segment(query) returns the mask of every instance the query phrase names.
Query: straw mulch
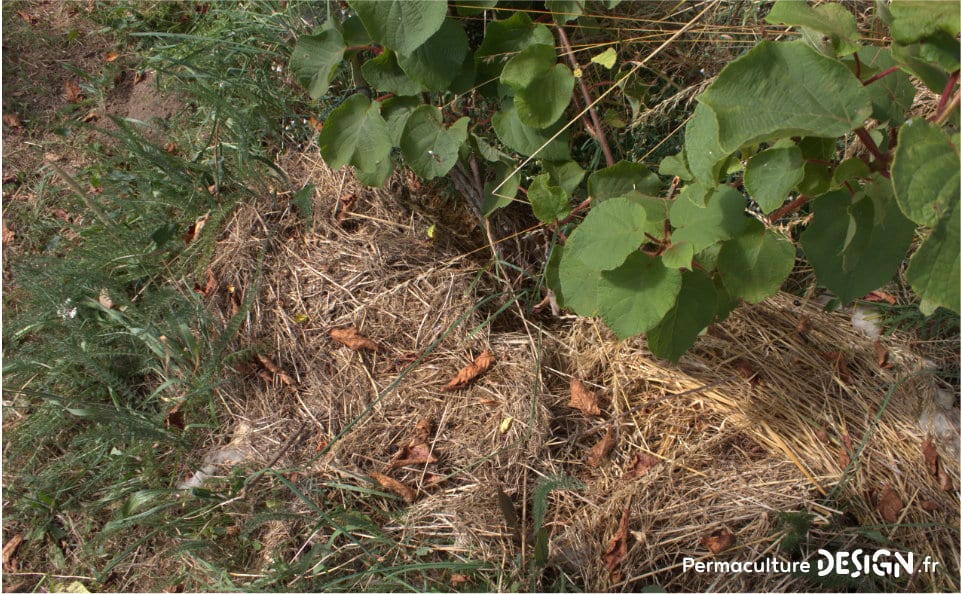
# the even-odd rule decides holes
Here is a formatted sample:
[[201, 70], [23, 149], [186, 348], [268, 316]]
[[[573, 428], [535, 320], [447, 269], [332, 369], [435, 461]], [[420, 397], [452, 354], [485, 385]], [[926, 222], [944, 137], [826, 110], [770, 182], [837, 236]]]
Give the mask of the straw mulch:
[[[847, 585], [786, 574], [715, 574], [682, 570], [683, 559], [712, 560], [708, 538], [727, 530], [736, 539], [716, 556], [718, 560], [813, 559], [818, 548], [876, 550], [884, 543], [940, 561], [940, 570], [874, 586], [891, 590], [957, 590], [959, 582], [957, 432], [953, 393], [939, 405], [935, 376], [915, 373], [943, 362], [921, 358], [909, 337], [897, 335], [880, 340], [888, 360], [883, 368], [873, 342], [851, 326], [849, 316], [782, 294], [757, 305], [740, 307], [726, 322], [712, 328], [676, 366], [650, 356], [643, 339], [619, 341], [596, 320], [521, 316], [494, 272], [483, 236], [464, 207], [398, 179], [390, 191], [364, 189], [343, 172], [330, 172], [314, 152], [289, 156], [283, 164], [293, 181], [316, 184], [311, 232], [283, 193], [239, 209], [225, 226], [211, 269], [222, 287], [210, 304], [225, 315], [258, 286], [237, 346], [257, 351], [278, 369], [247, 364], [245, 377], [220, 391], [230, 425], [249, 427], [251, 467], [294, 468], [293, 480], [306, 491], [324, 481], [389, 492], [369, 479], [373, 473], [388, 475], [410, 488], [412, 502], [383, 497], [396, 519], [381, 527], [399, 542], [430, 547], [438, 557], [480, 561], [489, 587], [552, 590], [565, 585], [590, 591], [633, 590], [656, 584], [671, 590], [765, 591], [836, 590]], [[534, 492], [546, 476], [575, 478], [580, 488], [557, 489], [548, 496], [549, 560], [538, 581], [532, 550]], [[277, 521], [259, 527], [273, 554], [295, 558], [314, 536], [296, 522]], [[486, 348], [497, 358], [490, 370], [465, 389], [444, 391], [452, 377]], [[425, 443], [436, 462], [390, 466], [427, 418], [431, 427]], [[941, 476], [932, 476], [922, 451], [923, 419], [938, 418]], [[598, 395], [601, 415], [589, 416], [569, 406], [571, 380], [576, 378]], [[353, 351], [330, 338], [331, 329], [353, 326], [381, 349]], [[792, 551], [782, 542], [791, 525], [780, 520], [788, 513], [810, 520]], [[625, 556], [607, 555], [625, 510], [629, 508]], [[498, 491], [511, 498], [523, 528], [509, 528]], [[609, 432], [613, 447], [591, 463], [592, 449]], [[342, 197], [358, 197], [345, 214]], [[904, 507], [892, 513], [892, 492]], [[642, 453], [635, 478], [628, 475]]]

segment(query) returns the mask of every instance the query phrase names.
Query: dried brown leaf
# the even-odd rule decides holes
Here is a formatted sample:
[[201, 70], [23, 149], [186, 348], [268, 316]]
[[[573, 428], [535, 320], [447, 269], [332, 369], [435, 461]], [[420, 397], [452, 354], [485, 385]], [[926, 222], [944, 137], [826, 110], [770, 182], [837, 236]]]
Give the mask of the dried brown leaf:
[[842, 471], [850, 465], [851, 461], [851, 453], [853, 453], [853, 443], [849, 435], [846, 434], [841, 437], [842, 445], [838, 457], [838, 463]]
[[948, 492], [954, 491], [954, 484], [952, 479], [945, 469], [943, 464], [939, 464], [938, 473], [937, 477], [938, 479], [939, 486], [943, 491]]
[[898, 519], [900, 513], [903, 509], [904, 505], [898, 494], [887, 484], [883, 490], [877, 505], [877, 508], [883, 520], [888, 523], [895, 523]]
[[370, 476], [380, 484], [384, 488], [394, 492], [401, 496], [409, 503], [413, 502], [416, 497], [416, 492], [411, 488], [399, 481], [388, 476], [378, 473], [371, 473]]
[[629, 499], [622, 513], [617, 530], [608, 545], [602, 556], [605, 566], [611, 575], [611, 580], [615, 582], [620, 581], [620, 565], [627, 553], [629, 544], [629, 527], [631, 503], [631, 499]]
[[171, 142], [166, 143], [164, 147], [164, 151], [168, 154], [176, 154], [178, 151], [178, 146], [175, 142], [171, 141]]
[[2, 565], [4, 570], [8, 572], [15, 572], [17, 569], [16, 553], [24, 538], [22, 534], [16, 534], [2, 546]]
[[811, 325], [811, 316], [807, 315], [801, 317], [796, 327], [796, 331], [799, 335], [804, 336], [810, 331]]
[[734, 362], [735, 370], [754, 387], [759, 383], [759, 372], [751, 363], [743, 359], [739, 359]]
[[209, 298], [213, 294], [216, 289], [217, 284], [216, 279], [212, 271], [209, 268], [206, 273], [206, 280], [205, 285], [201, 286], [198, 282], [194, 284], [194, 290], [205, 298]]
[[937, 476], [939, 471], [939, 456], [933, 443], [930, 435], [927, 435], [921, 445], [923, 455], [929, 474], [933, 476]]
[[22, 11], [17, 11], [18, 16], [30, 25], [34, 25], [40, 21], [40, 18], [25, 11], [21, 10]]
[[652, 467], [661, 462], [661, 459], [645, 452], [640, 452], [635, 455], [632, 465], [632, 468], [623, 475], [623, 480], [634, 480], [640, 478], [649, 471]]
[[2, 245], [5, 245], [12, 241], [15, 237], [15, 233], [7, 227], [4, 222], [2, 225]]
[[587, 462], [588, 466], [597, 467], [602, 463], [613, 448], [615, 441], [612, 427], [609, 426], [603, 438], [591, 448], [588, 455]]
[[885, 292], [876, 290], [869, 293], [862, 298], [863, 301], [872, 302], [885, 302], [891, 305], [895, 305], [897, 302], [896, 298], [890, 294]]
[[598, 405], [597, 396], [594, 392], [588, 390], [580, 380], [573, 378], [571, 382], [571, 394], [568, 406], [578, 409], [587, 415], [598, 416], [602, 414], [602, 412]]
[[70, 218], [70, 214], [65, 209], [61, 208], [51, 208], [48, 212], [55, 218], [68, 222], [69, 222]]
[[493, 355], [490, 350], [484, 350], [481, 354], [476, 357], [473, 362], [462, 368], [452, 380], [441, 389], [444, 391], [450, 391], [462, 388], [466, 386], [488, 370], [495, 360]]
[[18, 115], [13, 113], [4, 113], [2, 116], [2, 122], [6, 125], [11, 128], [22, 128], [22, 124], [20, 120]]
[[889, 368], [892, 366], [889, 362], [889, 352], [879, 340], [874, 342], [873, 347], [876, 361], [879, 367], [884, 368]]
[[376, 351], [380, 351], [380, 346], [375, 342], [360, 334], [356, 328], [351, 327], [345, 328], [335, 328], [330, 331], [330, 337], [334, 340], [343, 344], [352, 350], [357, 351], [364, 349]]
[[701, 539], [701, 544], [714, 554], [717, 555], [733, 547], [736, 543], [736, 536], [726, 529], [722, 529], [712, 533], [711, 535], [706, 536]]
[[449, 582], [451, 587], [455, 587], [469, 582], [470, 578], [466, 575], [460, 574], [454, 573], [456, 574], [451, 574]]
[[113, 302], [110, 296], [109, 292], [106, 288], [102, 288], [99, 293], [98, 298], [98, 303], [105, 308], [109, 309], [113, 308]]
[[340, 207], [337, 212], [336, 219], [339, 224], [343, 225], [345, 221], [349, 218], [351, 212], [356, 203], [358, 198], [356, 193], [351, 193], [341, 197], [340, 202]]
[[46, 152], [44, 155], [44, 160], [48, 162], [58, 162], [63, 160], [64, 158], [62, 154], [51, 152]]
[[209, 218], [210, 213], [206, 213], [195, 221], [182, 236], [183, 241], [187, 244], [189, 244], [199, 236]]
[[173, 428], [181, 430], [181, 431], [185, 429], [185, 419], [184, 412], [181, 410], [182, 400], [169, 411], [165, 420], [165, 424], [168, 429], [173, 429]]
[[111, 63], [117, 60], [121, 56], [120, 52], [114, 51], [110, 51], [105, 56], [105, 60], [107, 63]]
[[822, 358], [826, 361], [832, 363], [840, 379], [846, 383], [850, 383], [851, 379], [852, 379], [847, 362], [847, 359], [844, 353], [840, 351], [830, 351], [822, 353]]
[[408, 465], [415, 465], [436, 463], [439, 459], [431, 453], [431, 449], [429, 445], [424, 442], [419, 444], [406, 446], [400, 449], [388, 465], [386, 471], [388, 472], [396, 468]]
[[933, 499], [928, 498], [921, 501], [920, 506], [924, 511], [932, 512], [937, 511], [941, 511], [942, 507], [939, 502]]
[[67, 101], [71, 103], [79, 103], [82, 99], [82, 88], [74, 82], [70, 80], [66, 80], [64, 87], [64, 95]]
[[426, 444], [430, 438], [433, 430], [433, 420], [429, 417], [425, 417], [419, 421], [415, 427], [413, 436], [409, 445], [412, 446], [419, 444]]
[[99, 119], [99, 113], [95, 110], [91, 110], [79, 120], [83, 123], [89, 123], [95, 121]]

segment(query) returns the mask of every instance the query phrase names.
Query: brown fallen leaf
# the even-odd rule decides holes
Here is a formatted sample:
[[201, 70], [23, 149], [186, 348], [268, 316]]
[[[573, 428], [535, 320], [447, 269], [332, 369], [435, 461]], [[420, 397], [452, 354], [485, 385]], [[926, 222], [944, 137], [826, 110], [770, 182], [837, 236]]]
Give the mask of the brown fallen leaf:
[[429, 445], [424, 443], [406, 446], [400, 449], [388, 465], [386, 469], [387, 472], [403, 466], [436, 463], [439, 459], [431, 453], [431, 449]]
[[811, 317], [808, 315], [806, 315], [801, 317], [796, 327], [796, 332], [803, 337], [810, 331], [811, 325]]
[[206, 283], [202, 286], [198, 283], [194, 283], [194, 290], [205, 298], [209, 298], [213, 294], [216, 289], [217, 284], [216, 279], [212, 271], [209, 268], [206, 273]]
[[573, 378], [571, 382], [571, 393], [570, 400], [568, 404], [569, 407], [578, 409], [587, 415], [598, 416], [602, 414], [597, 402], [597, 397], [595, 393], [588, 390], [580, 380]]
[[5, 245], [12, 241], [15, 237], [15, 233], [7, 227], [4, 222], [2, 225], [2, 245]]
[[2, 546], [2, 565], [4, 570], [8, 572], [13, 572], [17, 571], [16, 553], [24, 538], [22, 534], [15, 535]]
[[733, 547], [736, 543], [736, 536], [726, 529], [722, 529], [700, 539], [701, 544], [714, 554], [717, 555]]
[[117, 60], [121, 56], [120, 52], [114, 51], [110, 51], [105, 56], [105, 60], [107, 63], [111, 63]]
[[939, 469], [939, 456], [930, 436], [927, 434], [921, 446], [924, 458], [928, 471], [931, 476], [937, 476]]
[[209, 218], [210, 213], [208, 212], [195, 221], [182, 236], [184, 243], [189, 245], [193, 241], [199, 236]]
[[832, 363], [837, 373], [841, 380], [847, 383], [851, 382], [851, 376], [845, 354], [840, 351], [829, 351], [822, 353], [821, 357], [826, 361]]
[[897, 522], [899, 516], [904, 506], [903, 502], [895, 491], [887, 484], [883, 490], [877, 505], [877, 508], [883, 520], [888, 523], [893, 523]]
[[734, 362], [735, 369], [743, 378], [749, 382], [752, 387], [756, 387], [760, 381], [759, 372], [751, 363], [743, 359], [739, 359]]
[[65, 209], [61, 208], [52, 208], [47, 211], [53, 216], [53, 217], [63, 221], [70, 222], [70, 214]]
[[404, 498], [409, 503], [413, 502], [416, 497], [415, 491], [401, 482], [388, 476], [378, 473], [371, 473], [370, 476], [380, 484], [384, 488], [394, 492]]
[[841, 437], [842, 446], [838, 456], [838, 461], [839, 467], [843, 470], [847, 469], [851, 462], [851, 453], [853, 453], [853, 443], [849, 435], [846, 434]]
[[488, 370], [495, 360], [493, 355], [490, 350], [484, 350], [481, 354], [476, 357], [473, 362], [462, 368], [452, 380], [441, 389], [444, 391], [450, 391], [459, 389], [465, 387]]
[[613, 429], [609, 426], [603, 438], [591, 448], [588, 455], [587, 464], [592, 467], [596, 467], [600, 465], [611, 451], [614, 445]]
[[[282, 371], [278, 365], [269, 358], [261, 354], [257, 354], [256, 357], [260, 364], [275, 377], [281, 380], [281, 382], [288, 386], [292, 386], [295, 382], [289, 375]], [[273, 378], [269, 375], [265, 376], [261, 374], [261, 377], [268, 381]]]
[[623, 480], [634, 480], [640, 478], [649, 471], [652, 467], [661, 462], [661, 459], [645, 452], [640, 452], [635, 455], [631, 469], [626, 472], [623, 476]]
[[319, 133], [323, 130], [323, 122], [318, 120], [316, 117], [312, 116], [309, 119], [309, 124], [315, 131]]
[[941, 511], [942, 507], [939, 502], [933, 499], [928, 498], [921, 501], [920, 506], [923, 510], [928, 512]]
[[44, 160], [48, 162], [58, 162], [64, 159], [63, 155], [57, 153], [51, 152], [46, 152], [44, 155]]
[[183, 401], [182, 401], [177, 404], [169, 411], [165, 420], [165, 426], [169, 429], [177, 429], [181, 431], [185, 429], [185, 418], [184, 413], [180, 408]]
[[882, 368], [889, 368], [893, 366], [889, 362], [889, 352], [879, 340], [876, 340], [873, 345], [873, 349], [878, 366]]
[[617, 530], [608, 545], [602, 556], [605, 566], [609, 572], [611, 581], [615, 583], [621, 581], [620, 565], [627, 553], [629, 545], [629, 526], [632, 498], [629, 498], [620, 519]]
[[330, 337], [334, 340], [343, 344], [352, 350], [357, 351], [364, 349], [369, 350], [378, 351], [382, 348], [375, 342], [360, 334], [355, 327], [347, 327], [345, 328], [335, 328], [330, 331]]
[[470, 578], [466, 575], [460, 574], [455, 573], [450, 576], [449, 582], [451, 587], [455, 587], [469, 582]]
[[891, 305], [895, 305], [897, 302], [896, 298], [888, 293], [877, 290], [869, 293], [862, 298], [863, 301], [874, 302], [885, 302]]
[[433, 420], [429, 417], [425, 417], [419, 421], [415, 427], [413, 436], [409, 445], [426, 444], [430, 438], [433, 431]]
[[90, 123], [95, 121], [99, 119], [99, 113], [95, 110], [91, 110], [79, 120], [83, 123]]
[[71, 80], [66, 80], [64, 87], [64, 95], [67, 101], [71, 103], [79, 103], [82, 99], [82, 91], [81, 87]]
[[948, 492], [954, 491], [954, 484], [952, 479], [945, 469], [943, 464], [939, 464], [939, 470], [937, 475], [939, 486], [943, 491]]
[[352, 209], [356, 203], [358, 198], [356, 193], [350, 193], [340, 198], [340, 205], [336, 217], [338, 224], [343, 225], [345, 221], [349, 218]]
[[178, 146], [175, 142], [171, 141], [171, 142], [166, 143], [164, 147], [164, 151], [168, 154], [176, 154], [178, 150]]
[[17, 129], [22, 128], [22, 124], [20, 120], [18, 115], [13, 113], [4, 113], [2, 116], [2, 122], [9, 127]]
[[25, 11], [21, 10], [22, 11], [17, 11], [18, 16], [30, 25], [34, 25], [40, 21], [40, 18]]

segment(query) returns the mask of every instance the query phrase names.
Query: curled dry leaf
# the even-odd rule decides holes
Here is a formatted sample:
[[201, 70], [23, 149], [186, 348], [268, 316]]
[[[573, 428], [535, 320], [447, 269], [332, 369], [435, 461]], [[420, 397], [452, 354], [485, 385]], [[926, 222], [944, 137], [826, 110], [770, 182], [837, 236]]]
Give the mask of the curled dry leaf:
[[930, 435], [927, 435], [922, 443], [922, 451], [929, 474], [937, 477], [939, 468], [939, 456], [933, 443]]
[[415, 427], [414, 432], [410, 445], [423, 444], [428, 442], [433, 431], [433, 420], [429, 417], [425, 417], [419, 421]]
[[473, 362], [462, 368], [454, 378], [441, 389], [444, 391], [451, 391], [465, 387], [488, 370], [495, 360], [493, 354], [488, 350], [484, 350], [481, 354], [476, 357]]
[[739, 375], [741, 375], [745, 380], [749, 382], [752, 387], [756, 387], [760, 381], [759, 372], [751, 363], [743, 359], [739, 359], [734, 362], [735, 368]]
[[588, 455], [587, 462], [588, 466], [596, 467], [600, 465], [606, 458], [614, 446], [613, 428], [609, 426], [603, 438], [596, 444], [592, 447]]
[[394, 492], [402, 497], [409, 503], [413, 502], [416, 498], [416, 494], [414, 490], [401, 482], [388, 476], [378, 473], [371, 473], [370, 476], [379, 484], [384, 488]]
[[893, 523], [897, 522], [899, 516], [904, 506], [903, 502], [895, 491], [887, 484], [883, 490], [877, 505], [877, 508], [883, 520], [888, 523]]
[[885, 292], [876, 290], [869, 293], [862, 298], [863, 301], [874, 302], [885, 302], [891, 305], [895, 305], [897, 302], [896, 298], [890, 294]]
[[942, 507], [940, 503], [933, 499], [928, 498], [921, 501], [920, 505], [923, 510], [928, 512], [941, 511]]
[[801, 337], [805, 336], [810, 331], [811, 325], [811, 317], [808, 315], [803, 315], [800, 319], [796, 327], [796, 331]]
[[351, 212], [357, 201], [357, 193], [351, 193], [341, 197], [340, 204], [336, 217], [337, 222], [342, 225], [349, 217]]
[[16, 534], [2, 546], [2, 565], [4, 570], [8, 572], [13, 572], [17, 570], [16, 553], [24, 538], [22, 534]]
[[878, 366], [882, 368], [888, 368], [892, 367], [889, 361], [889, 352], [880, 341], [880, 340], [875, 341], [873, 345], [873, 349]]
[[90, 123], [99, 119], [99, 113], [95, 110], [91, 110], [79, 120], [83, 123]]
[[579, 380], [575, 378], [571, 382], [571, 394], [568, 406], [578, 409], [587, 415], [600, 416], [602, 412], [597, 403], [597, 397], [595, 393], [588, 390], [584, 384]]
[[426, 442], [413, 445], [409, 445], [400, 449], [388, 465], [386, 471], [388, 472], [396, 468], [408, 465], [414, 465], [436, 463], [439, 459], [431, 453], [430, 446]]
[[181, 408], [183, 401], [179, 402], [169, 411], [165, 420], [165, 426], [169, 429], [177, 429], [183, 431], [185, 428], [185, 416]]
[[64, 95], [67, 101], [71, 103], [79, 103], [82, 99], [82, 91], [79, 85], [70, 80], [66, 80], [64, 87]]
[[614, 583], [620, 581], [621, 577], [619, 569], [620, 565], [628, 550], [629, 540], [629, 527], [631, 503], [631, 499], [629, 499], [622, 513], [617, 530], [608, 545], [602, 557], [606, 568], [611, 574], [611, 579]]
[[701, 544], [714, 554], [717, 555], [733, 547], [736, 543], [736, 536], [726, 529], [721, 529], [701, 539]]
[[209, 218], [210, 213], [206, 213], [195, 221], [182, 236], [182, 238], [185, 244], [189, 244], [199, 236]]
[[841, 437], [842, 445], [838, 457], [838, 463], [842, 471], [850, 465], [851, 461], [851, 455], [853, 452], [853, 443], [849, 435], [846, 434]]
[[117, 60], [121, 56], [120, 52], [114, 51], [110, 51], [105, 56], [105, 60], [107, 63], [111, 63]]
[[216, 279], [212, 271], [209, 268], [206, 273], [206, 283], [202, 286], [198, 283], [194, 283], [194, 290], [205, 298], [209, 298], [214, 293], [217, 284]]
[[262, 374], [258, 374], [267, 381], [271, 380], [272, 376], [278, 378], [283, 383], [288, 386], [292, 386], [294, 384], [294, 380], [287, 374], [280, 369], [280, 367], [269, 358], [261, 354], [257, 354], [256, 357], [258, 361], [272, 375]]
[[375, 351], [379, 351], [380, 347], [377, 343], [360, 334], [356, 328], [351, 327], [345, 328], [335, 328], [330, 331], [330, 337], [334, 340], [343, 344], [352, 350], [357, 351], [364, 349]]
[[634, 480], [639, 478], [646, 474], [650, 469], [661, 461], [661, 459], [645, 452], [635, 454], [631, 469], [624, 474], [623, 480]]
[[455, 573], [450, 576], [450, 583], [451, 587], [455, 587], [469, 582], [470, 578], [466, 575], [460, 574]]

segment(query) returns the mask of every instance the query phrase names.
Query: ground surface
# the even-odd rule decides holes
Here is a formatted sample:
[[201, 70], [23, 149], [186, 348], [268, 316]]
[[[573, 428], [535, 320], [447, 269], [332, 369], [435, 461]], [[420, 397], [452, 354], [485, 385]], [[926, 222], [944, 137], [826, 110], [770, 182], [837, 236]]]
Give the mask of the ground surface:
[[[928, 376], [901, 381], [930, 364], [931, 353], [907, 334], [887, 337], [880, 342], [890, 361], [882, 366], [873, 340], [851, 326], [848, 313], [825, 313], [818, 303], [783, 295], [743, 309], [707, 334], [677, 366], [652, 358], [642, 339], [618, 342], [599, 322], [523, 311], [505, 290], [518, 282], [510, 273], [492, 272], [486, 239], [464, 207], [398, 174], [386, 190], [365, 190], [346, 172], [332, 172], [310, 145], [278, 155], [277, 163], [297, 185], [313, 184], [314, 225], [307, 229], [286, 195], [261, 196], [236, 209], [221, 225], [209, 269], [215, 284], [207, 293], [209, 309], [225, 323], [248, 290], [257, 292], [235, 348], [258, 348], [270, 363], [231, 375], [216, 393], [223, 423], [181, 466], [178, 481], [204, 480], [197, 470], [226, 474], [225, 463], [252, 470], [273, 466], [304, 495], [277, 501], [277, 485], [266, 480], [244, 500], [224, 510], [238, 529], [262, 546], [229, 569], [239, 582], [266, 574], [281, 560], [292, 563], [313, 545], [336, 537], [299, 518], [254, 519], [254, 510], [282, 505], [294, 516], [309, 517], [316, 502], [357, 506], [391, 542], [404, 544], [384, 550], [387, 564], [462, 559], [483, 564], [463, 582], [448, 575], [450, 587], [623, 590], [659, 585], [670, 590], [834, 590], [849, 584], [792, 576], [685, 572], [682, 559], [749, 560], [810, 557], [820, 547], [873, 549], [888, 542], [941, 560], [943, 572], [915, 575], [897, 585], [904, 590], [950, 590], [958, 586], [958, 468], [948, 463], [949, 489], [928, 473], [922, 441], [933, 432], [943, 460], [957, 460], [956, 427], [937, 419], [956, 418], [955, 397], [938, 400], [939, 384]], [[20, 231], [26, 213], [39, 214], [54, 228], [71, 215], [61, 194], [35, 195], [31, 190], [45, 160], [76, 169], [87, 156], [79, 147], [108, 138], [76, 122], [105, 123], [107, 114], [147, 121], [158, 117], [155, 142], [163, 143], [163, 121], [181, 108], [124, 60], [85, 17], [85, 4], [25, 2], [4, 13], [4, 262], [49, 241]], [[450, 379], [485, 350], [496, 359], [491, 369], [463, 388], [447, 389]], [[354, 351], [331, 339], [331, 329], [353, 327], [377, 344], [377, 350]], [[159, 541], [143, 552], [146, 559], [162, 560], [177, 542]], [[534, 551], [539, 515], [551, 543], [545, 557]], [[571, 401], [577, 381], [596, 398], [597, 409]], [[350, 499], [331, 484], [378, 493], [362, 500]], [[348, 541], [339, 560], [348, 564], [360, 554]], [[145, 571], [141, 581], [124, 582], [147, 589], [159, 582]], [[377, 541], [364, 526], [356, 531], [375, 552]], [[8, 580], [11, 589], [31, 587], [28, 576]], [[803, 516], [809, 527], [795, 530], [786, 519]], [[525, 236], [528, 253], [547, 238]], [[96, 82], [82, 81], [70, 68], [94, 75]], [[789, 551], [784, 543], [795, 532], [799, 542]], [[43, 571], [44, 559], [33, 559], [32, 571]]]

